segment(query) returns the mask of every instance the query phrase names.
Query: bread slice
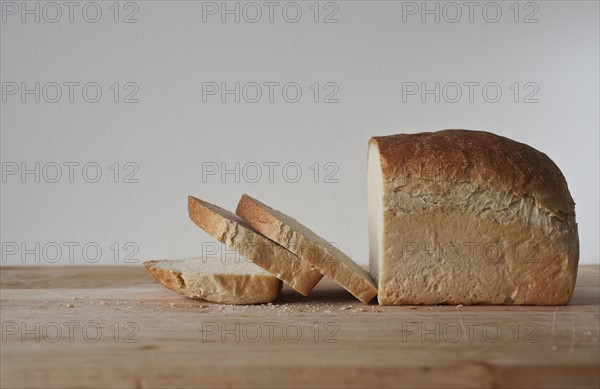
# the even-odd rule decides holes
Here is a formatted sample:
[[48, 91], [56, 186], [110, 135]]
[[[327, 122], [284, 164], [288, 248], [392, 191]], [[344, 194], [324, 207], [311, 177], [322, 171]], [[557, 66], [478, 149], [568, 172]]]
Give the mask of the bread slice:
[[223, 243], [231, 249], [238, 251], [241, 255], [275, 276], [306, 297], [314, 287], [322, 279], [322, 274], [312, 266], [276, 243], [268, 239], [256, 231], [247, 223], [234, 214], [217, 206], [189, 195], [188, 200], [189, 217], [192, 221], [214, 238]]
[[244, 193], [238, 204], [236, 213], [258, 231], [286, 248], [311, 264], [322, 273], [330, 277], [364, 303], [370, 302], [377, 294], [377, 288], [370, 275], [345, 254], [330, 243], [292, 218], [271, 208]]
[[230, 258], [226, 259], [205, 257], [199, 257], [181, 260], [158, 260], [144, 262], [144, 266], [156, 280], [169, 289], [188, 297], [204, 299], [215, 303], [230, 304], [256, 304], [274, 301], [278, 296], [282, 282], [272, 275], [242, 258]]
[[408, 304], [507, 304], [552, 305], [567, 304], [572, 296], [576, 278], [579, 255], [578, 235], [574, 204], [565, 179], [558, 167], [544, 154], [527, 145], [486, 132], [461, 130], [446, 130], [432, 133], [404, 134], [372, 138], [369, 143], [368, 160], [368, 174], [370, 269], [379, 286], [378, 302], [385, 305]]

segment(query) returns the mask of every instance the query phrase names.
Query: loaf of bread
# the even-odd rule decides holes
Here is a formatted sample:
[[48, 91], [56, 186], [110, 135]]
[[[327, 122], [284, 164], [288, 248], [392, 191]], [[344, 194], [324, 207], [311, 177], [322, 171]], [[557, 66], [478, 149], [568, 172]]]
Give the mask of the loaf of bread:
[[281, 287], [281, 281], [272, 275], [245, 259], [240, 257], [234, 258], [199, 257], [181, 260], [158, 260], [144, 262], [144, 266], [157, 281], [167, 288], [185, 296], [193, 298], [199, 298], [216, 303], [229, 304], [254, 304], [271, 302], [277, 298]]
[[564, 177], [559, 169], [548, 156], [527, 145], [488, 132], [460, 130], [445, 130], [437, 132], [376, 137], [370, 139], [368, 153], [368, 186], [370, 271], [378, 285], [378, 301], [384, 305], [409, 304], [497, 304], [560, 305], [568, 303], [573, 293], [579, 257], [578, 234], [573, 200]]

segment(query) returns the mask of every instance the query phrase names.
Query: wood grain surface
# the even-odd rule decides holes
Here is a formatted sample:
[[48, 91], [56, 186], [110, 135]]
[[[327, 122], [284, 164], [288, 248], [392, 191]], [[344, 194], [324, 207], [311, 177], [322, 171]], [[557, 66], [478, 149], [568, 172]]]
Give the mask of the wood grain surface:
[[388, 307], [362, 304], [340, 287], [325, 278], [308, 298], [285, 287], [278, 301], [270, 305], [228, 306], [184, 298], [155, 283], [142, 267], [2, 267], [0, 271], [0, 305], [2, 328], [0, 384], [2, 388], [23, 387], [85, 388], [224, 387], [577, 387], [599, 388], [600, 384], [600, 274], [598, 265], [580, 267], [576, 290], [571, 305], [558, 307], [462, 306], [410, 306]]

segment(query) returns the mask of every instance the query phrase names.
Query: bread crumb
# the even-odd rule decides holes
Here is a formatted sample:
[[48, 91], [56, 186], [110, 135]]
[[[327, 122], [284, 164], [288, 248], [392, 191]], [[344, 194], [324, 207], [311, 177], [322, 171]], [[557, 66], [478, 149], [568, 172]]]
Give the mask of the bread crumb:
[[77, 300], [77, 298], [75, 297], [70, 298], [73, 300]]
[[102, 300], [101, 302], [100, 300], [100, 305], [105, 306], [109, 304], [105, 301], [103, 300]]
[[458, 304], [456, 307], [458, 308], [463, 307], [463, 304]]
[[170, 302], [172, 303], [168, 304], [171, 306], [169, 307], [173, 307], [171, 308], [175, 307], [175, 303]]
[[333, 313], [329, 310], [325, 310], [324, 312], [329, 314]]
[[348, 310], [353, 308], [351, 305], [348, 305], [341, 307], [340, 310]]
[[408, 309], [411, 310], [416, 310], [417, 308], [413, 306], [409, 306]]
[[66, 308], [72, 308], [76, 307], [72, 304], [66, 304], [66, 306], [65, 304]]

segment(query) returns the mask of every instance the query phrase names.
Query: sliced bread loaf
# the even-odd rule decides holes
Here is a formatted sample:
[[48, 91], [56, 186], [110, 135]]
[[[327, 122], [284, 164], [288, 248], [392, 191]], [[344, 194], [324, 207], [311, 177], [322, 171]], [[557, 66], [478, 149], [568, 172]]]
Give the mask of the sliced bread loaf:
[[322, 274], [307, 262], [302, 260], [295, 255], [276, 243], [266, 238], [234, 214], [217, 206], [189, 195], [188, 200], [189, 217], [192, 221], [210, 235], [228, 247], [239, 252], [243, 256], [254, 263], [283, 281], [298, 292], [306, 296], [322, 278]]
[[548, 156], [527, 145], [488, 132], [460, 130], [445, 130], [437, 132], [374, 137], [370, 140], [368, 153], [370, 269], [379, 287], [378, 301], [384, 305], [407, 304], [507, 304], [556, 305], [568, 303], [573, 293], [579, 256], [578, 235], [574, 204], [564, 176]]
[[144, 262], [144, 266], [156, 280], [169, 289], [188, 297], [205, 299], [212, 302], [226, 304], [254, 304], [270, 302], [277, 298], [281, 287], [281, 281], [272, 275], [242, 258], [231, 258], [226, 259], [199, 257], [181, 260], [158, 260]]
[[312, 265], [322, 273], [330, 277], [337, 283], [347, 290], [361, 301], [368, 304], [377, 294], [377, 288], [370, 275], [339, 249], [294, 219], [244, 194], [239, 202], [236, 213], [258, 231], [281, 245]]

